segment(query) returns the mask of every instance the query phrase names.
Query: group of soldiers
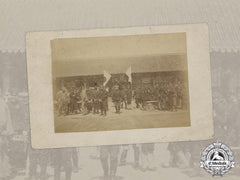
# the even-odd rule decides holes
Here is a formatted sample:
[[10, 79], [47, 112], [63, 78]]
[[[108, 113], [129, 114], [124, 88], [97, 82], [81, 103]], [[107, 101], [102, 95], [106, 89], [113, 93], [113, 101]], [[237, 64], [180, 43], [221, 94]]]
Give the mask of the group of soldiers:
[[75, 87], [69, 89], [63, 88], [58, 91], [56, 95], [56, 108], [58, 111], [59, 115], [65, 115], [82, 113], [85, 114], [92, 112], [95, 114], [99, 114], [100, 111], [102, 115], [107, 115], [108, 105], [108, 100], [107, 102], [108, 94], [108, 93], [104, 87], [94, 87], [87, 88], [79, 87]]
[[115, 108], [115, 113], [120, 113], [121, 108], [129, 109], [133, 99], [135, 98], [136, 108], [146, 109], [147, 104], [150, 102], [154, 105], [154, 109], [165, 111], [175, 111], [183, 108], [183, 100], [182, 85], [180, 81], [176, 83], [161, 83], [153, 85], [144, 85], [146, 86], [140, 85], [133, 88], [130, 84], [126, 85], [116, 84], [110, 88], [102, 86], [86, 87], [85, 86], [79, 87], [73, 87], [68, 89], [64, 87], [59, 90], [56, 95], [56, 109], [58, 109], [59, 115], [64, 115], [81, 113], [85, 115], [91, 113], [106, 116], [109, 108], [108, 101], [109, 97], [111, 97]]
[[168, 111], [174, 111], [178, 109], [182, 109], [183, 107], [183, 101], [182, 88], [180, 83], [178, 83], [171, 87], [167, 85], [165, 86], [158, 85], [148, 87], [146, 86], [137, 88], [135, 92], [134, 91], [134, 96], [137, 108], [141, 107], [141, 108], [145, 109], [147, 102], [151, 102], [154, 104], [154, 108], [159, 110]]
[[110, 92], [109, 93], [109, 89], [103, 86], [87, 87], [89, 88], [83, 87], [77, 87], [71, 88], [68, 90], [65, 88], [60, 89], [57, 93], [56, 96], [56, 108], [58, 111], [59, 115], [66, 115], [71, 114], [82, 113], [85, 115], [90, 113], [104, 115], [102, 116], [106, 116], [109, 108], [108, 101], [108, 97], [112, 96], [112, 100], [115, 106], [116, 112], [116, 113], [120, 113], [120, 109], [124, 107], [127, 109], [129, 104], [131, 104], [132, 96], [132, 92], [131, 88], [127, 87], [122, 87], [118, 85], [114, 85]]
[[86, 96], [84, 96], [84, 108], [85, 106], [87, 110], [87, 114], [92, 112], [93, 114], [97, 114], [101, 113], [101, 115], [105, 116], [107, 115], [108, 105], [108, 92], [104, 86], [100, 86], [102, 87], [96, 87], [88, 88], [86, 91]]

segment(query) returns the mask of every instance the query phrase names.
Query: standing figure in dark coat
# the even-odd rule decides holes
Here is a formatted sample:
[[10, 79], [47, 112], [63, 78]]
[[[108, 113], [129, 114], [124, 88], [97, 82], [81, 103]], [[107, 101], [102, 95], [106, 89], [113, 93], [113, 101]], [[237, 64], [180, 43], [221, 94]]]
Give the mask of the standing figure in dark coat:
[[137, 88], [134, 94], [136, 106], [136, 108], [139, 108], [139, 105], [142, 104], [142, 91], [139, 87], [138, 90]]
[[99, 111], [99, 103], [100, 105], [99, 101], [100, 97], [99, 91], [97, 87], [96, 86], [93, 92], [93, 113], [96, 114], [97, 113], [98, 115]]
[[100, 103], [101, 115], [105, 115], [105, 116], [107, 115], [107, 111], [108, 107], [107, 108], [108, 104], [108, 93], [103, 86], [100, 90], [99, 97], [100, 95]]
[[127, 104], [130, 105], [131, 105], [132, 97], [132, 91], [130, 86], [127, 90]]
[[76, 88], [75, 90], [72, 90], [70, 94], [70, 108], [69, 108], [71, 113], [74, 114], [77, 106], [78, 97]]
[[120, 90], [119, 91], [119, 86], [115, 86], [112, 93], [112, 100], [115, 106], [116, 112], [116, 113], [120, 113], [120, 109], [122, 97], [122, 94]]

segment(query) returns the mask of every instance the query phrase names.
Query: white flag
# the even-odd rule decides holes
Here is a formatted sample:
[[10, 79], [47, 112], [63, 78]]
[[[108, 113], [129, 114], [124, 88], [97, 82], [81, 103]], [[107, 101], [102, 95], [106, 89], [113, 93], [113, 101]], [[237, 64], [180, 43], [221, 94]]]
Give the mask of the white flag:
[[131, 84], [132, 82], [132, 73], [131, 66], [127, 69], [126, 74], [128, 76], [128, 80]]
[[108, 72], [104, 71], [103, 74], [104, 72], [104, 77], [107, 79], [105, 80], [103, 85], [105, 86], [108, 82], [110, 80], [111, 76]]

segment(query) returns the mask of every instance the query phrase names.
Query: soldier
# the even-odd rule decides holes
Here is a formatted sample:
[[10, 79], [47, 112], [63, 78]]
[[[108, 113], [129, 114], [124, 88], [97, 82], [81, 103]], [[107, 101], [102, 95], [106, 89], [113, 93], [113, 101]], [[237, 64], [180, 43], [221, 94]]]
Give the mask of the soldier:
[[177, 109], [177, 91], [176, 90], [172, 92], [172, 96], [173, 104], [172, 103], [173, 107], [172, 106], [173, 111], [176, 111]]
[[182, 90], [180, 82], [177, 84], [176, 90], [177, 92], [177, 108], [182, 109]]
[[107, 108], [108, 104], [108, 93], [103, 86], [100, 90], [100, 103], [101, 115], [107, 116], [105, 115], [107, 115], [107, 111], [108, 107]]
[[87, 89], [86, 92], [87, 98], [85, 99], [85, 103], [84, 103], [87, 110], [87, 113], [86, 114], [90, 113], [92, 110], [93, 92], [91, 88]]
[[96, 114], [97, 113], [98, 115], [99, 111], [99, 102], [100, 96], [99, 91], [97, 87], [96, 86], [93, 92], [93, 113]]
[[77, 103], [76, 101], [77, 109], [77, 113], [80, 113], [82, 110], [82, 102], [81, 93], [81, 89], [76, 89], [76, 95]]
[[[134, 168], [138, 168], [139, 166], [140, 150], [140, 145], [138, 144], [133, 144], [132, 147], [133, 147], [134, 155]], [[120, 159], [120, 165], [125, 165], [126, 163], [127, 154], [129, 149], [129, 145], [122, 145], [123, 149], [122, 147], [122, 151]]]
[[[29, 179], [38, 179], [38, 176], [40, 180], [44, 180], [47, 179], [47, 168], [49, 160], [49, 151], [45, 149], [41, 150], [35, 150], [31, 148], [30, 144], [28, 144], [28, 148], [29, 164]], [[39, 165], [40, 169], [40, 175], [37, 171]]]
[[[120, 149], [120, 147], [116, 145], [114, 146], [101, 146], [100, 149], [100, 157], [101, 163], [104, 173], [104, 180], [113, 180], [115, 179], [118, 165], [118, 157]], [[108, 158], [109, 160], [110, 158], [110, 164], [109, 162]]]
[[132, 90], [130, 86], [129, 86], [127, 90], [127, 104], [130, 105], [131, 105], [132, 97]]
[[121, 147], [122, 150], [120, 158], [120, 164], [121, 166], [126, 165], [126, 161], [127, 155], [129, 149], [129, 145], [122, 145], [122, 149]]
[[67, 180], [71, 180], [72, 170], [72, 163], [73, 165], [72, 158], [73, 148], [66, 148], [62, 149], [56, 149], [52, 150], [52, 158], [54, 169], [54, 180], [58, 180], [62, 179], [60, 178], [62, 170], [63, 169], [65, 173], [65, 179]]
[[116, 113], [120, 113], [120, 107], [121, 103], [122, 95], [121, 91], [119, 90], [119, 86], [115, 86], [112, 93], [112, 100], [115, 106], [116, 112]]
[[63, 109], [63, 97], [64, 95], [63, 90], [60, 89], [57, 93], [56, 96], [57, 106], [59, 115], [62, 115]]
[[125, 88], [123, 88], [121, 92], [122, 92], [122, 103], [123, 101], [122, 107], [123, 109], [123, 105], [124, 103], [124, 108], [127, 109], [127, 96], [128, 90], [125, 86]]
[[70, 102], [70, 98], [69, 94], [67, 90], [63, 90], [63, 101], [62, 99], [63, 103], [63, 107], [64, 115], [68, 115], [69, 113]]
[[144, 143], [146, 144], [142, 144], [141, 148], [142, 154], [142, 167], [144, 171], [146, 170], [150, 170], [152, 171], [156, 169], [156, 167], [154, 165], [154, 155], [153, 157], [154, 149], [154, 143]]
[[77, 90], [75, 89], [71, 91], [70, 96], [70, 108], [69, 108], [71, 113], [74, 114], [74, 113], [76, 109], [78, 99], [77, 94]]
[[139, 105], [142, 104], [142, 90], [139, 88], [137, 88], [134, 94], [136, 106], [136, 108], [139, 108]]

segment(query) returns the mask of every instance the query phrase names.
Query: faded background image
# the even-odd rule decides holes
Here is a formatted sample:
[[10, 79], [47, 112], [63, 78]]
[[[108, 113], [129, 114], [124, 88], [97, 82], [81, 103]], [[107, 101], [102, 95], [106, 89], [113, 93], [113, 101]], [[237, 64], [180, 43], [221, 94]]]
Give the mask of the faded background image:
[[55, 133], [68, 132], [77, 132], [100, 131], [119, 130], [153, 128], [190, 126], [188, 71], [186, 40], [186, 33], [172, 33], [170, 34], [136, 35], [128, 36], [97, 37], [85, 38], [71, 38], [55, 39], [51, 41], [53, 88], [54, 115]]
[[[201, 151], [209, 144], [217, 140], [226, 143], [233, 151], [237, 166], [224, 175], [222, 179], [239, 179], [239, 167], [240, 155], [239, 133], [240, 127], [239, 121], [240, 93], [240, 53], [239, 14], [240, 5], [238, 0], [225, 1], [221, 0], [201, 0], [194, 1], [184, 0], [180, 2], [175, 0], [163, 1], [139, 1], [138, 4], [127, 1], [119, 3], [102, 0], [101, 5], [96, 1], [92, 2], [84, 1], [80, 3], [71, 0], [49, 1], [28, 0], [24, 1], [1, 1], [0, 7], [1, 11], [1, 36], [0, 46], [1, 50], [0, 57], [0, 124], [1, 128], [0, 143], [0, 175], [1, 179], [74, 179], [105, 180], [109, 179], [124, 180], [138, 179], [142, 180], [149, 179], [157, 180], [162, 178], [175, 179], [205, 179], [211, 176], [199, 167]], [[103, 27], [121, 26], [173, 24], [180, 23], [197, 23], [200, 22], [208, 22], [210, 30], [211, 64], [215, 135], [215, 140], [204, 141], [129, 145], [74, 148], [49, 149], [43, 150], [32, 150], [30, 143], [28, 101], [26, 63], [24, 36], [26, 31]]]

